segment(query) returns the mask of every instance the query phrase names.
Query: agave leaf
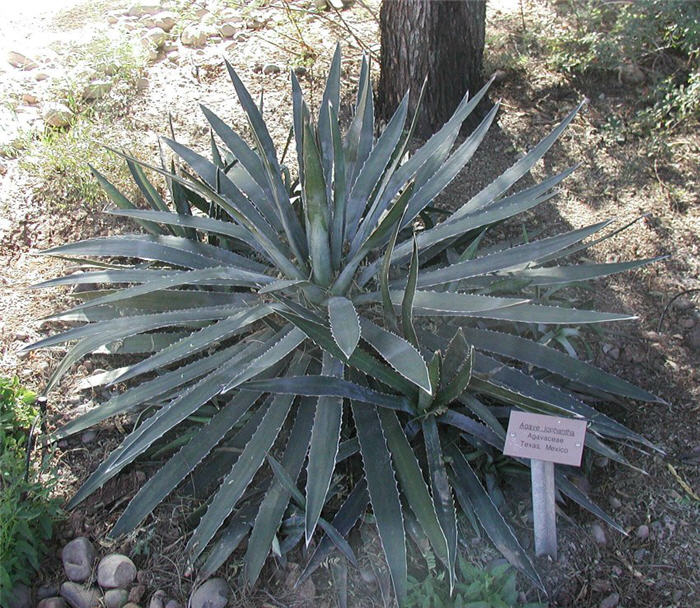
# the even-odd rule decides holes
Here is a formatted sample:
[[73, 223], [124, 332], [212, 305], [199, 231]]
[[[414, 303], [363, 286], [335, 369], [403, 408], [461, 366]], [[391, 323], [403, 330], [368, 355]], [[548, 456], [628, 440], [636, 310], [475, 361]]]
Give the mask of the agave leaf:
[[[463, 328], [459, 327], [450, 340], [444, 354], [442, 366], [442, 372], [440, 380], [440, 391], [441, 393], [448, 389], [450, 384], [455, 378], [467, 359], [471, 354], [471, 349], [469, 344], [465, 338]], [[441, 333], [447, 333], [447, 331]]]
[[184, 331], [176, 331], [174, 332], [159, 332], [137, 335], [103, 346], [94, 352], [101, 354], [140, 354], [157, 352], [184, 338], [191, 333]]
[[545, 590], [539, 575], [525, 551], [521, 546], [511, 528], [504, 519], [481, 484], [467, 461], [460, 450], [455, 446], [450, 446], [447, 451], [451, 459], [451, 466], [455, 474], [453, 478], [453, 486], [458, 502], [471, 505], [479, 521], [492, 541], [507, 560], [535, 583], [539, 588]]
[[420, 353], [411, 343], [396, 335], [376, 325], [367, 319], [360, 317], [360, 322], [363, 339], [374, 348], [391, 367], [408, 380], [431, 395], [433, 394], [427, 367]]
[[512, 166], [451, 215], [450, 220], [456, 219], [483, 208], [505, 192], [532, 168], [538, 160], [542, 158], [577, 114], [586, 101], [584, 100], [565, 117], [555, 129], [543, 139], [529, 152], [520, 159]]
[[198, 580], [204, 580], [212, 576], [228, 559], [244, 539], [253, 524], [258, 503], [253, 502], [243, 506], [232, 516], [230, 521], [224, 529], [221, 535], [214, 544], [205, 561], [198, 573]]
[[166, 462], [164, 466], [143, 485], [124, 511], [111, 531], [110, 536], [114, 538], [131, 531], [191, 472], [204, 459], [241, 417], [260, 397], [262, 393], [239, 393], [223, 408], [215, 415], [207, 425], [200, 429], [186, 445]]
[[374, 121], [373, 94], [370, 78], [369, 59], [363, 55], [359, 80], [355, 114], [347, 131], [344, 143], [344, 149], [346, 161], [346, 176], [347, 184], [351, 192], [360, 169], [365, 162], [371, 150], [373, 142]]
[[250, 381], [240, 386], [241, 390], [262, 391], [279, 394], [346, 398], [391, 409], [410, 412], [412, 409], [409, 402], [405, 397], [378, 392], [343, 379], [331, 376], [317, 376], [309, 375], [301, 377], [289, 377]]
[[328, 301], [328, 313], [331, 332], [336, 343], [348, 360], [351, 357], [359, 341], [361, 332], [358, 315], [351, 301], [343, 297], [331, 297]]
[[412, 447], [408, 441], [394, 412], [384, 409], [377, 410], [380, 418], [399, 483], [407, 502], [428, 538], [434, 551], [441, 561], [448, 564], [448, 550], [446, 538], [437, 517], [436, 509], [425, 482], [423, 478], [423, 474]]
[[455, 507], [443, 457], [437, 423], [434, 416], [426, 416], [422, 422], [422, 428], [430, 476], [432, 493], [436, 514], [447, 543], [447, 563], [450, 582], [450, 593], [454, 587], [455, 575], [455, 567], [457, 555], [457, 524]]
[[[293, 70], [290, 70], [290, 75], [292, 87], [292, 113], [293, 123], [292, 123], [295, 139], [296, 150], [298, 159], [303, 159], [303, 130], [304, 116], [308, 111], [303, 100], [303, 94], [298, 79]], [[304, 179], [303, 163], [299, 163], [299, 179], [301, 183]]]
[[131, 410], [176, 388], [184, 385], [214, 370], [242, 350], [245, 345], [240, 343], [174, 370], [161, 375], [115, 396], [71, 421], [53, 433], [50, 437], [50, 441], [56, 441], [90, 427], [114, 415]]
[[401, 303], [402, 321], [402, 328], [404, 337], [415, 347], [418, 348], [418, 342], [415, 330], [413, 324], [413, 308], [419, 269], [418, 252], [414, 238], [414, 246], [406, 285]]
[[[275, 535], [280, 525], [291, 494], [278, 479], [275, 479], [262, 501], [259, 508], [244, 558], [246, 570], [246, 577], [250, 585], [255, 584], [268, 554]], [[292, 480], [296, 480], [299, 476], [310, 441], [315, 409], [314, 400], [306, 398], [300, 403], [292, 430], [291, 430], [281, 465]]]
[[[308, 457], [307, 472], [305, 516], [305, 539], [308, 547], [321, 514], [330, 485], [336, 459], [340, 437], [343, 407], [342, 397], [332, 396], [320, 396], [317, 403]], [[322, 378], [342, 379], [344, 372], [344, 364], [339, 360], [334, 358], [329, 353], [323, 352]]]
[[[266, 413], [258, 428], [229, 473], [222, 482], [219, 490], [215, 495], [188, 543], [187, 549], [193, 558], [197, 557], [210, 541], [239, 501], [276, 439], [292, 405], [294, 396], [278, 395]], [[309, 358], [298, 356], [290, 366], [290, 373], [303, 373], [308, 365]]]
[[250, 233], [236, 224], [206, 217], [194, 216], [186, 214], [177, 214], [169, 212], [164, 212], [145, 210], [121, 210], [114, 209], [105, 211], [113, 215], [149, 220], [160, 223], [174, 225], [189, 229], [198, 229], [213, 234], [224, 235], [235, 239], [257, 250], [257, 243], [250, 243]]
[[[192, 217], [190, 198], [195, 195], [173, 180], [166, 177], [166, 183], [170, 191], [172, 200], [176, 211], [175, 215], [185, 217]], [[192, 227], [185, 226], [182, 232], [182, 236], [192, 240], [197, 241], [198, 239], [196, 231]], [[175, 174], [175, 163], [171, 158], [171, 172]], [[161, 213], [155, 211], [152, 213]], [[162, 167], [165, 168], [164, 162]], [[161, 147], [159, 142], [159, 148]]]
[[305, 121], [304, 126], [303, 149], [304, 179], [302, 190], [306, 220], [308, 248], [311, 259], [312, 270], [317, 284], [327, 286], [330, 282], [332, 273], [329, 234], [329, 225], [330, 221], [328, 203], [326, 199], [326, 189], [321, 162], [314, 135], [309, 124]]
[[347, 232], [349, 238], [353, 243], [360, 220], [366, 210], [369, 217], [374, 215], [374, 206], [367, 207], [373, 193], [383, 173], [390, 166], [391, 158], [398, 154], [403, 129], [405, 125], [408, 108], [408, 92], [401, 101], [381, 135], [366, 161], [361, 168], [351, 192], [348, 197], [347, 205], [348, 209]]
[[141, 166], [131, 160], [127, 160], [127, 165], [135, 182], [141, 191], [144, 197], [153, 210], [165, 212], [170, 211], [155, 187], [147, 178]]
[[333, 174], [336, 167], [332, 131], [331, 112], [330, 107], [338, 108], [340, 101], [340, 83], [341, 53], [340, 44], [338, 43], [334, 52], [319, 110], [317, 129], [319, 138], [321, 162], [327, 188], [327, 197], [330, 201], [333, 193], [332, 186]]
[[[391, 330], [398, 331], [398, 322], [390, 296], [389, 287], [389, 276], [390, 272], [391, 258], [401, 225], [401, 220], [395, 223], [393, 231], [385, 252], [379, 279], [382, 300], [382, 310], [387, 327]], [[407, 189], [407, 196], [410, 196], [411, 185]]]
[[329, 193], [329, 200], [333, 200], [333, 211], [331, 223], [330, 243], [333, 269], [337, 271], [340, 267], [343, 251], [343, 241], [347, 218], [347, 200], [344, 151], [342, 145], [342, 138], [340, 133], [337, 109], [332, 105], [329, 109], [330, 128], [333, 148], [333, 170], [332, 197]]
[[583, 240], [608, 225], [610, 221], [605, 221], [577, 230], [514, 247], [475, 259], [456, 263], [449, 266], [421, 273], [418, 284], [421, 288], [448, 283], [490, 273], [503, 271], [507, 269], [517, 271], [554, 252], [565, 249], [572, 244]]
[[435, 401], [435, 406], [447, 405], [462, 395], [470, 383], [472, 376], [472, 371], [474, 356], [474, 348], [472, 345], [467, 352], [466, 356], [453, 377], [437, 397]]
[[459, 398], [459, 402], [466, 406], [469, 411], [487, 425], [498, 437], [501, 441], [498, 447], [502, 447], [505, 437], [505, 430], [490, 408], [477, 399], [472, 394], [466, 393]]
[[500, 437], [488, 427], [477, 421], [454, 410], [449, 410], [437, 419], [442, 424], [446, 424], [457, 428], [475, 438], [502, 451], [504, 445], [505, 437]]
[[499, 332], [464, 327], [462, 330], [471, 343], [480, 349], [536, 366], [588, 387], [642, 401], [664, 403], [660, 398], [620, 378], [607, 373], [586, 362], [575, 359], [559, 351], [545, 345], [513, 335]]
[[273, 312], [273, 308], [263, 304], [238, 313], [215, 323], [183, 338], [177, 342], [163, 348], [153, 355], [129, 367], [126, 372], [114, 380], [113, 383], [121, 382], [163, 367], [199, 352], [213, 343], [222, 341], [238, 333], [253, 323], [267, 316]]
[[[181, 237], [165, 236], [121, 235], [113, 237], [99, 237], [52, 248], [41, 252], [42, 255], [52, 255], [105, 256], [139, 258], [145, 260], [154, 260], [193, 269], [199, 269], [222, 264], [238, 264], [243, 258], [223, 249], [202, 243], [197, 243]], [[247, 260], [246, 264], [257, 271], [264, 270], [266, 266]]]
[[[91, 165], [88, 165], [92, 174], [109, 197], [112, 202], [119, 208], [123, 210], [133, 210], [137, 207], [119, 191], [116, 187]], [[142, 226], [146, 231], [154, 235], [162, 235], [167, 233], [161, 227], [154, 223], [136, 220], [138, 224]]]
[[570, 481], [566, 477], [562, 471], [557, 470], [555, 473], [557, 487], [562, 493], [597, 517], [602, 520], [612, 528], [627, 537], [626, 530], [608, 514], [592, 501], [589, 497]]
[[298, 263], [303, 265], [307, 255], [307, 251], [304, 233], [297, 217], [293, 210], [281, 179], [281, 172], [273, 143], [261, 114], [242, 82], [231, 65], [226, 60], [226, 66], [242, 107], [246, 113], [251, 127], [251, 132], [258, 148], [262, 153], [262, 160], [266, 173], [285, 232]]
[[[366, 480], [362, 478], [354, 487], [345, 501], [338, 510], [331, 523], [332, 527], [343, 537], [347, 535], [360, 518], [369, 502]], [[296, 582], [295, 587], [299, 585], [315, 571], [332, 551], [334, 547], [333, 541], [326, 534], [314, 550], [307, 564]]]
[[405, 599], [407, 590], [407, 570], [405, 537], [402, 512], [398, 489], [384, 435], [381, 422], [375, 407], [352, 401], [352, 408], [371, 502], [381, 543], [388, 564], [397, 600], [400, 606]]
[[[403, 394], [410, 395], [413, 390], [413, 385], [389, 367], [385, 366], [368, 353], [357, 347], [352, 356], [347, 362], [351, 366], [370, 375], [381, 382]], [[330, 352], [334, 357], [342, 359], [343, 353], [333, 339], [330, 330], [322, 325], [310, 321], [300, 316], [283, 311], [278, 311], [281, 316], [298, 327], [316, 344], [325, 350]]]

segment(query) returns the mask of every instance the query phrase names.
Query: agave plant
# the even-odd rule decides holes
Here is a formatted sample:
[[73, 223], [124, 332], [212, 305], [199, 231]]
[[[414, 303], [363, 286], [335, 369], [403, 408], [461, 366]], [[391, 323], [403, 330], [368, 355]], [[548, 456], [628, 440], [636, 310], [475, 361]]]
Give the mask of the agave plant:
[[[611, 264], [552, 264], [615, 233], [586, 241], [609, 225], [605, 222], [509, 247], [484, 245], [487, 228], [550, 200], [572, 168], [512, 194], [511, 189], [547, 151], [576, 114], [578, 107], [524, 157], [477, 194], [439, 215], [430, 204], [468, 163], [496, 116], [497, 104], [468, 138], [455, 145], [460, 127], [489, 88], [464, 98], [449, 121], [412, 155], [407, 152], [415, 117], [409, 117], [407, 95], [376, 140], [368, 62], [362, 64], [355, 114], [343, 135], [339, 124], [340, 50], [334, 56], [317, 118], [313, 120], [293, 72], [293, 133], [299, 168], [295, 180], [278, 158], [261, 111], [232, 67], [226, 64], [252, 136], [251, 145], [209, 109], [201, 107], [212, 129], [210, 160], [171, 138], [163, 141], [184, 164], [147, 165], [121, 152], [150, 209], [138, 209], [97, 171], [93, 173], [117, 208], [109, 212], [135, 220], [144, 232], [92, 239], [50, 249], [47, 254], [80, 259], [85, 271], [45, 282], [42, 286], [83, 285], [80, 304], [54, 318], [84, 323], [31, 345], [32, 349], [74, 342], [47, 384], [50, 391], [74, 363], [93, 352], [145, 355], [136, 362], [89, 379], [88, 385], [128, 384], [128, 388], [55, 432], [56, 440], [124, 412], [142, 412], [130, 433], [85, 482], [69, 505], [75, 506], [138, 458], [163, 443], [172, 454], [131, 500], [111, 533], [116, 536], [133, 530], [188, 477], [203, 502], [186, 549], [202, 577], [213, 573], [247, 537], [244, 559], [247, 581], [254, 584], [270, 551], [281, 554], [323, 532], [305, 573], [309, 574], [333, 547], [355, 560], [345, 537], [370, 504], [398, 600], [405, 598], [407, 582], [407, 534], [426, 541], [454, 581], [459, 517], [478, 522], [510, 562], [538, 582], [538, 574], [469, 462], [474, 451], [499, 454], [504, 442], [504, 421], [511, 408], [588, 419], [587, 449], [626, 463], [605, 441], [648, 444], [645, 439], [592, 407], [587, 398], [659, 401], [654, 395], [538, 341], [537, 328], [628, 320], [630, 316], [534, 302], [536, 293], [638, 267], [651, 260]], [[622, 530], [568, 479], [569, 470], [560, 469], [556, 478], [561, 493]], [[167, 189], [159, 190], [147, 177], [147, 170], [164, 176]]]

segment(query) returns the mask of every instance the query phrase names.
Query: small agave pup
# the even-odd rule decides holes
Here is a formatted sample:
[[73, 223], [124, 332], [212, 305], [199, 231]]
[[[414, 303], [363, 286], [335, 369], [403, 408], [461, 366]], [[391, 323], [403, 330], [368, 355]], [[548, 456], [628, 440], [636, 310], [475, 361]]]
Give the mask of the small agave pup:
[[[651, 261], [561, 266], [552, 263], [596, 243], [584, 240], [606, 228], [608, 221], [512, 247], [478, 251], [485, 229], [549, 200], [572, 168], [516, 193], [504, 195], [544, 155], [578, 111], [571, 112], [554, 131], [492, 183], [435, 224], [425, 210], [468, 162], [493, 122], [497, 105], [466, 140], [455, 146], [460, 127], [487, 91], [462, 100], [451, 119], [415, 153], [407, 155], [412, 122], [405, 97], [381, 135], [375, 141], [369, 65], [363, 61], [355, 115], [344, 135], [338, 123], [340, 51], [335, 52], [317, 120], [311, 117], [292, 72], [294, 138], [300, 166], [296, 182], [280, 164], [260, 111], [234, 70], [227, 66], [254, 140], [250, 145], [206, 107], [202, 109], [212, 129], [212, 161], [171, 139], [164, 141], [188, 167], [149, 166], [123, 155], [151, 210], [139, 210], [103, 176], [93, 172], [118, 209], [111, 212], [137, 221], [144, 232], [92, 239], [52, 249], [49, 254], [82, 258], [87, 270], [41, 284], [100, 286], [76, 294], [83, 302], [54, 318], [85, 323], [32, 345], [32, 349], [74, 342], [45, 389], [50, 391], [73, 364], [89, 353], [144, 354], [140, 361], [90, 379], [91, 385], [131, 382], [128, 388], [54, 433], [53, 439], [68, 436], [114, 415], [137, 410], [148, 412], [79, 490], [69, 506], [75, 506], [158, 442], [173, 454], [130, 501], [111, 534], [118, 535], [134, 530], [187, 476], [207, 504], [186, 547], [202, 578], [214, 572], [246, 537], [245, 576], [254, 584], [272, 547], [283, 553], [323, 532], [303, 576], [310, 574], [333, 547], [355, 561], [345, 536], [371, 505], [399, 603], [405, 597], [407, 581], [407, 532], [426, 539], [453, 581], [458, 543], [457, 508], [482, 527], [511, 563], [539, 583], [537, 572], [466, 458], [477, 449], [496, 455], [504, 446], [504, 421], [510, 408], [588, 419], [588, 449], [626, 463], [604, 440], [650, 445], [643, 438], [588, 405], [586, 395], [617, 396], [652, 402], [660, 400], [646, 391], [527, 337], [537, 325], [587, 324], [630, 319], [623, 315], [532, 303], [536, 289], [587, 280], [638, 267]], [[622, 529], [568, 480], [565, 469], [556, 473], [560, 492], [615, 527]], [[165, 195], [148, 180], [144, 167], [162, 175], [168, 188]], [[352, 483], [333, 483], [335, 471]], [[84, 261], [107, 256], [109, 263]], [[432, 318], [431, 331], [419, 319]]]

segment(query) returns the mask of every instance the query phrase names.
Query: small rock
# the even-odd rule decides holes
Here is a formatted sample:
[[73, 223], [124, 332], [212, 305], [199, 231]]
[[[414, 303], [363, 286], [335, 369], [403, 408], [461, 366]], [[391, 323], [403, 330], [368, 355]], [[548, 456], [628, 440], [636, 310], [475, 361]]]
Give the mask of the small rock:
[[108, 15], [107, 18], [107, 22], [111, 25], [112, 25], [116, 24], [119, 20], [117, 16], [113, 15]]
[[30, 588], [22, 584], [17, 584], [11, 589], [9, 598], [7, 601], [7, 608], [32, 608], [32, 596]]
[[646, 540], [649, 536], [649, 527], [646, 525], [642, 525], [637, 528], [636, 535], [636, 537], [641, 540]]
[[122, 608], [128, 602], [129, 594], [125, 589], [111, 589], [106, 591], [104, 597], [104, 604], [105, 608]]
[[622, 505], [621, 501], [617, 498], [613, 496], [609, 499], [610, 506], [614, 509], [619, 509]]
[[205, 46], [208, 36], [208, 32], [197, 24], [191, 24], [184, 28], [180, 37], [182, 44], [196, 48], [200, 48]]
[[138, 91], [142, 91], [146, 90], [149, 86], [149, 80], [146, 78], [139, 78], [136, 82], [136, 88]]
[[304, 66], [297, 66], [294, 68], [294, 72], [296, 76], [301, 77], [306, 76], [308, 72], [308, 69]]
[[212, 578], [205, 582], [192, 593], [189, 604], [190, 608], [225, 608], [228, 603], [230, 592], [227, 582], [222, 578]]
[[645, 549], [638, 549], [633, 553], [633, 557], [635, 562], [641, 562], [646, 558], [649, 553], [649, 551]]
[[696, 323], [695, 319], [691, 318], [686, 318], [681, 320], [681, 326], [685, 329], [692, 329], [696, 324]]
[[144, 595], [147, 587], [143, 584], [138, 584], [130, 589], [128, 596], [128, 601], [133, 603], [137, 603], [141, 600]]
[[673, 307], [675, 310], [682, 311], [688, 310], [694, 306], [692, 300], [685, 296], [681, 296], [676, 299], [673, 304]]
[[41, 81], [45, 80], [49, 78], [49, 74], [47, 72], [41, 71], [37, 71], [34, 75], [34, 79], [37, 81]]
[[100, 99], [107, 95], [111, 89], [112, 83], [108, 80], [96, 80], [89, 83], [84, 89], [82, 95], [83, 99], [87, 101], [92, 101]]
[[495, 84], [499, 84], [505, 81], [507, 77], [507, 72], [504, 70], [499, 69], [499, 70], [494, 71], [491, 77], [493, 80]]
[[173, 599], [169, 599], [165, 605], [165, 608], [181, 608], [180, 604], [175, 600]]
[[164, 29], [160, 27], [153, 27], [147, 31], [144, 37], [146, 39], [156, 48], [161, 48], [164, 44], [166, 40], [167, 35]]
[[170, 32], [175, 25], [177, 21], [177, 14], [171, 11], [163, 11], [153, 15], [152, 19], [153, 25], [162, 29], [166, 32]]
[[87, 444], [91, 443], [95, 440], [97, 436], [97, 432], [93, 430], [89, 430], [84, 432], [81, 436], [81, 441], [83, 444]]
[[145, 15], [154, 15], [160, 12], [162, 8], [159, 2], [137, 1], [130, 6], [126, 14], [133, 17], [139, 17]]
[[22, 102], [31, 105], [38, 103], [38, 98], [33, 93], [27, 92], [22, 94]]
[[157, 590], [152, 596], [149, 604], [149, 608], [163, 608], [167, 598], [165, 592], [162, 590]]
[[66, 604], [65, 600], [61, 597], [48, 597], [50, 598], [45, 598], [38, 602], [36, 608], [66, 608]]
[[256, 30], [260, 30], [264, 28], [268, 20], [256, 17], [252, 17], [246, 21], [246, 25], [249, 29]]
[[641, 84], [646, 80], [646, 76], [639, 66], [635, 64], [624, 64], [618, 67], [618, 77], [620, 81], [628, 84], [637, 85]]
[[270, 63], [263, 66], [262, 70], [263, 74], [275, 74], [280, 72], [281, 68], [277, 65], [273, 63]]
[[618, 566], [616, 565], [612, 567], [611, 570], [614, 575], [618, 577], [622, 575], [622, 569]]
[[138, 604], [131, 602], [129, 602], [122, 607], [124, 608], [141, 608]]
[[601, 525], [596, 523], [591, 526], [591, 532], [596, 543], [602, 546], [606, 545], [607, 541], [605, 533]]
[[126, 556], [116, 553], [105, 556], [100, 562], [98, 566], [97, 576], [98, 584], [104, 588], [124, 588], [133, 582], [136, 576], [136, 568], [132, 560]]
[[59, 589], [58, 585], [54, 584], [42, 584], [37, 588], [36, 595], [36, 599], [39, 601], [48, 598], [54, 597], [59, 595]]
[[262, 64], [260, 63], [255, 63], [253, 67], [253, 72], [256, 73], [261, 73], [263, 68]]
[[95, 551], [91, 542], [86, 537], [78, 537], [66, 544], [62, 551], [61, 557], [66, 575], [69, 580], [75, 582], [84, 582], [90, 577], [95, 559]]
[[620, 356], [620, 349], [614, 345], [605, 343], [602, 348], [604, 353], [609, 357], [615, 360], [618, 360]]
[[233, 24], [229, 23], [224, 23], [218, 27], [218, 31], [222, 37], [227, 38], [232, 38], [236, 34], [238, 30]]
[[686, 338], [686, 342], [690, 348], [694, 351], [700, 351], [700, 326], [697, 326], [691, 331], [687, 334]]
[[618, 593], [612, 593], [606, 597], [600, 604], [600, 608], [613, 608], [617, 607], [619, 603], [620, 597]]
[[17, 51], [9, 51], [7, 55], [7, 60], [13, 67], [24, 70], [32, 70], [37, 68], [38, 64], [32, 59], [21, 53]]
[[64, 582], [61, 586], [60, 594], [72, 608], [98, 608], [101, 603], [100, 592], [95, 588], [86, 588], [80, 584], [75, 582]]

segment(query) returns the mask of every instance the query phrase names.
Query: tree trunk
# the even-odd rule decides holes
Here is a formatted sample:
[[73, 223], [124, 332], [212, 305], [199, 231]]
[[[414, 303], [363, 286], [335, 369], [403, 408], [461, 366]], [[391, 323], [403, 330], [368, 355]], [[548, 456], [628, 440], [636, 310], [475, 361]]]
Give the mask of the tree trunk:
[[[474, 93], [483, 85], [482, 62], [485, 33], [485, 0], [383, 0], [380, 13], [381, 51], [381, 72], [377, 95], [378, 115], [388, 120], [410, 86], [409, 113], [414, 111], [424, 79], [429, 78], [416, 127], [416, 136], [427, 137], [432, 134], [450, 117], [467, 90]], [[478, 109], [477, 116], [482, 114], [488, 103]]]

